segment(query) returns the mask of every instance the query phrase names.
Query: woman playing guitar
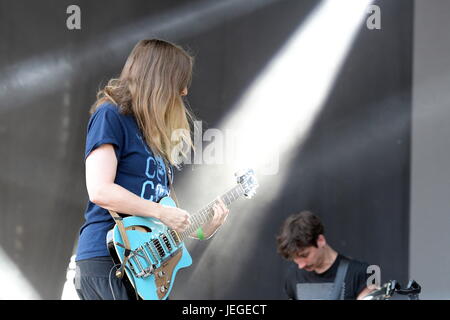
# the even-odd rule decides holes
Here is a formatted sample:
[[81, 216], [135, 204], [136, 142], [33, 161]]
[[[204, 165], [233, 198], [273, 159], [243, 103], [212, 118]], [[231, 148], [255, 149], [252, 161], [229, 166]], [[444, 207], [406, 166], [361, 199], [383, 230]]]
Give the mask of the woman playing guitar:
[[[114, 264], [109, 254], [105, 239], [108, 231], [116, 224], [109, 211], [129, 215], [155, 218], [179, 233], [186, 230], [190, 223], [190, 214], [184, 210], [174, 207], [166, 207], [158, 203], [160, 199], [168, 195], [173, 177], [173, 168], [178, 166], [187, 153], [177, 149], [180, 144], [192, 149], [192, 143], [190, 133], [191, 115], [184, 105], [182, 97], [187, 94], [192, 75], [193, 57], [179, 46], [157, 39], [139, 41], [130, 54], [118, 79], [111, 79], [99, 93], [91, 111], [91, 117], [88, 124], [85, 153], [86, 181], [89, 200], [85, 213], [85, 224], [81, 227], [76, 258], [76, 269], [75, 286], [80, 299], [134, 299], [127, 292], [121, 280], [110, 275]], [[194, 238], [209, 238], [224, 221], [229, 211], [220, 199], [214, 209], [214, 218], [202, 228], [201, 233], [195, 232]], [[178, 132], [177, 139], [173, 139], [174, 131]]]

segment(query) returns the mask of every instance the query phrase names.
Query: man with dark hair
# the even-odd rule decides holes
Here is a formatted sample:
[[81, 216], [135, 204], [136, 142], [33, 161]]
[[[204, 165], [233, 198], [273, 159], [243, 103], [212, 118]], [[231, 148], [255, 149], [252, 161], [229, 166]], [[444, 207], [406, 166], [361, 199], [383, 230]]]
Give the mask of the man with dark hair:
[[327, 244], [324, 234], [324, 227], [318, 217], [308, 210], [292, 215], [286, 219], [277, 238], [278, 252], [282, 257], [295, 263], [289, 270], [286, 278], [285, 289], [286, 293], [290, 299], [301, 300], [348, 300], [361, 299], [373, 290], [367, 287], [367, 280], [369, 276], [367, 269], [369, 265], [349, 258], [340, 254]]

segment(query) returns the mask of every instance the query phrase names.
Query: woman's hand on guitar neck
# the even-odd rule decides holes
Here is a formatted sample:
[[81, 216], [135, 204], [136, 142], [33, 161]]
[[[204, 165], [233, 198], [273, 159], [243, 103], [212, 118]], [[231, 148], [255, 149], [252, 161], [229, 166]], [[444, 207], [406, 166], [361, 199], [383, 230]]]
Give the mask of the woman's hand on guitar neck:
[[170, 207], [164, 206], [160, 215], [160, 219], [164, 224], [178, 232], [183, 232], [188, 228], [190, 224], [189, 219], [190, 215], [187, 211], [174, 207]]
[[228, 208], [220, 198], [219, 197], [213, 207], [214, 215], [211, 221], [208, 223], [203, 227], [205, 236], [206, 240], [207, 239], [211, 238], [216, 232], [220, 226], [224, 223], [229, 213], [230, 212]]
[[229, 209], [228, 208], [220, 198], [218, 198], [214, 206], [213, 205], [214, 214], [213, 218], [210, 224], [215, 229], [216, 229], [222, 225], [226, 219], [229, 213]]

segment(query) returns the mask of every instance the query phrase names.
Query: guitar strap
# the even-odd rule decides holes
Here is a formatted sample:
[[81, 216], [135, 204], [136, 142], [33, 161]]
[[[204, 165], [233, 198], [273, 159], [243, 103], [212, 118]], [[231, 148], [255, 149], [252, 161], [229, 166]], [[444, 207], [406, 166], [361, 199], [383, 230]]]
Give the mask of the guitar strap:
[[341, 295], [342, 289], [345, 279], [349, 263], [348, 259], [342, 258], [339, 264], [332, 291], [331, 292], [331, 300], [341, 300]]
[[130, 254], [131, 254], [131, 248], [129, 240], [126, 231], [125, 227], [123, 223], [123, 218], [116, 212], [112, 210], [108, 210], [110, 214], [114, 220], [117, 226], [123, 242], [123, 246], [125, 250], [124, 254], [124, 258], [121, 264], [120, 270], [116, 270], [116, 277], [119, 278], [123, 278], [124, 274], [125, 274], [124, 270], [127, 262], [128, 262]]
[[110, 210], [108, 210], [110, 214], [113, 218], [118, 228], [120, 234], [123, 241], [123, 244], [125, 249], [124, 258], [122, 262], [120, 270], [116, 271], [116, 275], [118, 278], [122, 278], [124, 274], [124, 269], [129, 258], [131, 251], [131, 249], [128, 237], [126, 233], [125, 227], [123, 223], [123, 219], [117, 212]]

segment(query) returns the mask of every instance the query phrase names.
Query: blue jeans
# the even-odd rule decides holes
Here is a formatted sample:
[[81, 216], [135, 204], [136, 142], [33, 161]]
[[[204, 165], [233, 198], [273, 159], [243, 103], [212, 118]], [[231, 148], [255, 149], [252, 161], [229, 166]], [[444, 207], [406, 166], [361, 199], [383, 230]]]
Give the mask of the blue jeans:
[[74, 280], [75, 287], [78, 295], [81, 300], [136, 300], [135, 295], [129, 295], [123, 282], [122, 279], [117, 278], [115, 275], [116, 268], [114, 268], [114, 263], [111, 257], [96, 257], [93, 258], [82, 260], [76, 262], [76, 272]]

